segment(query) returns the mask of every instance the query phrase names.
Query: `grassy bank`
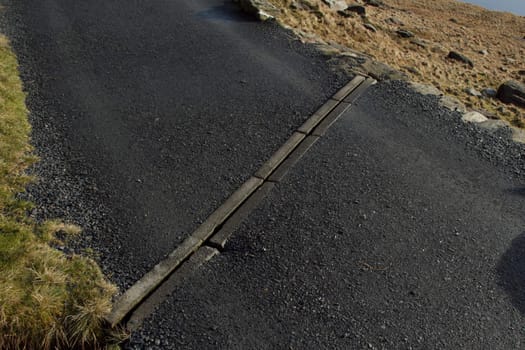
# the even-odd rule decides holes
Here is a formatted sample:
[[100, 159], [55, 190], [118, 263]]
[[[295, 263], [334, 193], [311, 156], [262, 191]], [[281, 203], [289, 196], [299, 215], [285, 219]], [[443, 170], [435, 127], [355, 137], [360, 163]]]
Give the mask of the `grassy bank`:
[[[480, 7], [452, 0], [377, 0], [373, 2], [376, 6], [363, 6], [361, 10], [367, 12], [360, 15], [356, 12], [348, 11], [341, 13], [330, 7], [322, 0], [267, 0], [282, 11], [276, 16], [281, 23], [294, 29], [304, 41], [335, 43], [365, 53], [377, 60], [405, 73], [412, 81], [433, 85], [448, 95], [458, 98], [470, 109], [482, 110], [492, 117], [498, 117], [525, 129], [525, 108], [505, 104], [497, 99], [480, 96], [483, 90], [496, 89], [505, 81], [512, 79], [525, 84], [525, 17], [505, 13], [489, 11]], [[460, 52], [471, 61], [471, 65], [447, 58], [450, 51]], [[363, 4], [368, 1], [357, 1]]]
[[32, 179], [26, 175], [27, 168], [36, 161], [29, 143], [30, 127], [21, 82], [18, 75], [17, 62], [6, 38], [0, 35], [0, 349], [28, 349], [83, 348], [90, 349], [107, 347], [111, 342], [103, 328], [102, 319], [110, 310], [112, 296], [117, 289], [107, 281], [94, 261], [78, 255], [66, 255], [50, 246], [58, 241], [56, 232], [61, 232], [61, 236], [79, 233], [76, 227], [55, 222], [38, 223], [27, 216], [32, 204], [18, 199], [15, 195], [23, 191]]

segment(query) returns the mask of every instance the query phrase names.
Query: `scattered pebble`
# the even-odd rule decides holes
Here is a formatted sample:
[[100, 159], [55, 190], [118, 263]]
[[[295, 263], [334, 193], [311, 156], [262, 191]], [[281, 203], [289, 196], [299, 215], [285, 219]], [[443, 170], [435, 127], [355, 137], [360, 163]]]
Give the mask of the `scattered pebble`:
[[345, 12], [353, 12], [358, 14], [362, 16], [366, 15], [366, 10], [364, 6], [356, 4], [352, 5], [351, 5], [346, 8]]
[[405, 66], [407, 67], [404, 67], [407, 71], [416, 75], [421, 75], [421, 74], [415, 67], [409, 66]]
[[373, 32], [377, 32], [377, 30], [373, 25], [369, 23], [365, 23], [364, 26], [367, 29]]
[[365, 0], [365, 4], [376, 7], [379, 7], [383, 5], [383, 2], [379, 0]]
[[331, 9], [338, 11], [342, 11], [346, 9], [347, 5], [346, 1], [344, 0], [323, 0], [324, 3], [328, 5]]
[[480, 92], [473, 88], [469, 88], [465, 89], [465, 92], [470, 95], [473, 96], [477, 97], [481, 97], [483, 95]]
[[415, 35], [411, 32], [407, 30], [400, 29], [395, 32], [401, 37], [406, 38], [410, 38], [414, 36]]
[[455, 51], [450, 51], [447, 57], [450, 59], [456, 60], [464, 63], [470, 65], [468, 66], [474, 67], [474, 65], [472, 61], [470, 59], [463, 55]]
[[483, 96], [492, 98], [496, 96], [497, 92], [495, 89], [491, 88], [486, 88], [482, 90], [481, 93]]
[[423, 41], [416, 38], [417, 39], [413, 39], [409, 42], [411, 43], [422, 48], [427, 48], [427, 44]]
[[403, 22], [399, 19], [395, 17], [391, 17], [386, 20], [389, 23], [401, 26], [404, 26], [404, 22]]

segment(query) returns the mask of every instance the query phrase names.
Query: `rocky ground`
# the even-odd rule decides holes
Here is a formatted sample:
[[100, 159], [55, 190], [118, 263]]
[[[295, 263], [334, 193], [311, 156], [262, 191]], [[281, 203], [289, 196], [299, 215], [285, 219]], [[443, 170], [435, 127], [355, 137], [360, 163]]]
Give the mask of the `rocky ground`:
[[[480, 111], [489, 118], [506, 120], [519, 127], [525, 127], [525, 26], [525, 17], [499, 12], [490, 11], [478, 6], [463, 3], [453, 0], [359, 0], [353, 3], [343, 0], [268, 0], [279, 10], [272, 13], [280, 23], [293, 29], [304, 42], [318, 43], [324, 51], [339, 58], [362, 61], [363, 70], [381, 78], [385, 69], [383, 62], [399, 72], [386, 72], [395, 78], [407, 78], [413, 81], [433, 85], [448, 95], [459, 98], [468, 109]], [[496, 96], [499, 86], [510, 80], [521, 89], [512, 101]]]

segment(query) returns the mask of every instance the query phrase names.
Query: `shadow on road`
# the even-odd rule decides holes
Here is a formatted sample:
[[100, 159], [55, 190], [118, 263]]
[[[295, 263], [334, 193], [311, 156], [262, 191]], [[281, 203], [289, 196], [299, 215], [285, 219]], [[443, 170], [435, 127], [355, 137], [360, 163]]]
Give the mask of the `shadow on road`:
[[525, 187], [515, 187], [517, 188], [512, 188], [507, 190], [507, 192], [513, 195], [525, 196]]
[[510, 297], [512, 303], [519, 311], [523, 315], [525, 315], [525, 231], [513, 240], [510, 247], [502, 256], [497, 266], [498, 285], [500, 285]]
[[238, 22], [250, 22], [255, 21], [255, 18], [247, 15], [239, 10], [238, 6], [234, 4], [225, 4], [213, 7], [209, 9], [202, 11], [198, 12], [196, 15], [197, 18], [210, 21], [211, 20], [229, 21]]

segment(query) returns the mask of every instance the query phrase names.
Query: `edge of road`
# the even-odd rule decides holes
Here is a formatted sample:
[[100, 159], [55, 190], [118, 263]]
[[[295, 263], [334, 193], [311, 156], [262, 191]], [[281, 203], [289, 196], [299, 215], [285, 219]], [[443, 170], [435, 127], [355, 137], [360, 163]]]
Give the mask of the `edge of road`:
[[[202, 223], [199, 227], [162, 261], [155, 266], [126, 291], [121, 296], [114, 304], [111, 313], [105, 318], [109, 325], [114, 327], [120, 324], [167, 280], [176, 271], [187, 261], [194, 269], [220, 252], [235, 228], [258, 204], [273, 187], [275, 183], [280, 181], [286, 174], [310, 148], [351, 105], [364, 91], [377, 82], [375, 79], [361, 75], [357, 75], [326, 102], [301, 126], [286, 141], [255, 174], [242, 185]], [[134, 317], [135, 323], [145, 317]], [[202, 248], [207, 251], [201, 253]], [[148, 310], [152, 309], [151, 305]]]
[[[439, 99], [440, 105], [454, 112], [460, 112], [462, 119], [465, 123], [471, 123], [489, 131], [494, 131], [500, 129], [504, 130], [506, 129], [510, 130], [509, 139], [516, 143], [525, 144], [525, 129], [514, 126], [509, 121], [502, 119], [490, 117], [490, 113], [484, 113], [480, 110], [470, 108], [456, 97], [444, 93], [432, 85], [422, 83], [418, 83], [409, 79], [407, 75], [383, 62], [377, 61], [365, 53], [356, 51], [346, 46], [345, 51], [351, 55], [334, 55], [338, 60], [352, 62], [357, 58], [365, 60], [369, 64], [357, 64], [357, 68], [350, 64], [352, 73], [367, 75], [380, 81], [389, 80], [401, 80], [409, 82], [411, 88], [418, 93], [425, 95], [432, 95]], [[294, 29], [281, 23], [278, 19], [279, 13], [279, 9], [268, 0], [232, 0], [239, 6], [241, 10], [255, 17], [260, 21], [275, 21], [283, 28], [291, 31], [295, 35], [298, 33]], [[332, 43], [325, 43], [321, 41], [313, 43], [319, 51], [329, 52], [338, 51], [341, 47]]]

